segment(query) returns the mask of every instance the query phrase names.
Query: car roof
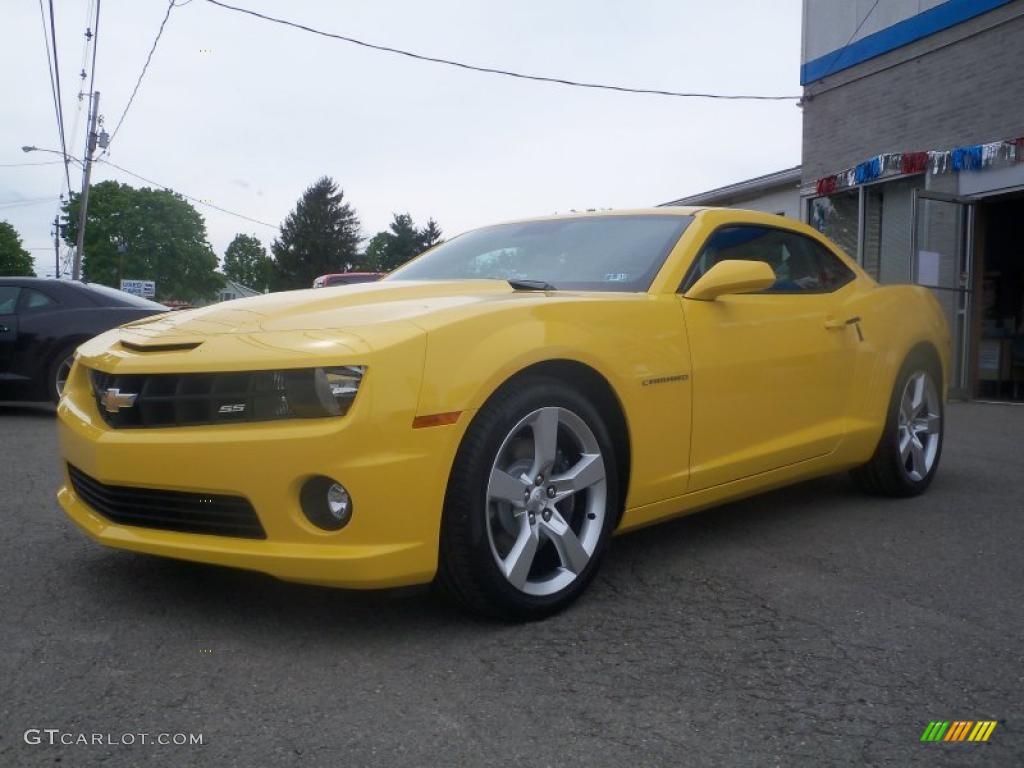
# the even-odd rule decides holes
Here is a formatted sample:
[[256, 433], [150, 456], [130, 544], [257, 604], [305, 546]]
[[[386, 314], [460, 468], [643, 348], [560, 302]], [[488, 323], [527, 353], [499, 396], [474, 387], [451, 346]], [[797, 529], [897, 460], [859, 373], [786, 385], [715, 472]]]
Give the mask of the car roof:
[[41, 286], [69, 282], [51, 278], [29, 277], [10, 277], [0, 275], [0, 282], [11, 285], [28, 286]]

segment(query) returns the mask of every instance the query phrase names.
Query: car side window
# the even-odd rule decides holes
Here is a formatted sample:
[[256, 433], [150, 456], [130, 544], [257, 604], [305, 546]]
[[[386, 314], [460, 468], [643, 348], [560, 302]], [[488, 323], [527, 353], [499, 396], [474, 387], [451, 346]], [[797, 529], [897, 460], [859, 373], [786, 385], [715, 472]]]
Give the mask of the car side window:
[[14, 314], [15, 308], [20, 291], [20, 287], [16, 286], [0, 286], [0, 315], [7, 315]]
[[55, 305], [57, 302], [44, 293], [34, 289], [24, 289], [18, 305], [18, 313], [26, 313], [38, 310], [47, 307]]
[[804, 235], [783, 229], [753, 225], [735, 225], [720, 228], [711, 235], [701, 250], [683, 287], [686, 291], [717, 262], [725, 260], [746, 260], [761, 261], [771, 266], [776, 276], [776, 283], [763, 293], [825, 293], [834, 291], [854, 278], [853, 272], [837, 257], [818, 242]]

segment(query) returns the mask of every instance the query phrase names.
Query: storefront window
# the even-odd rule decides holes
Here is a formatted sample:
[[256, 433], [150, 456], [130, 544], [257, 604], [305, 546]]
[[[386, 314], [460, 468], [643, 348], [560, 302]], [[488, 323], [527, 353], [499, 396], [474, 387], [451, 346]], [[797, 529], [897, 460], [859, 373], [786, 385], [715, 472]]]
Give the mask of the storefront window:
[[858, 191], [854, 189], [837, 193], [826, 197], [820, 197], [810, 200], [808, 218], [810, 224], [834, 242], [853, 259], [857, 258], [858, 232]]
[[923, 189], [923, 177], [918, 176], [869, 186], [865, 190], [863, 265], [866, 271], [882, 283], [912, 283], [912, 226], [913, 194], [915, 189]]

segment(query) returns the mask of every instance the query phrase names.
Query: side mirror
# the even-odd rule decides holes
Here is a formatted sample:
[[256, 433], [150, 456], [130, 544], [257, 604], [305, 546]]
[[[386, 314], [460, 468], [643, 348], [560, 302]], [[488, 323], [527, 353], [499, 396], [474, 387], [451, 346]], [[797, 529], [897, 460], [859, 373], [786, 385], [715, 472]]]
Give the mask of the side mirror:
[[706, 301], [713, 300], [723, 295], [749, 293], [760, 291], [771, 287], [777, 281], [774, 272], [768, 264], [760, 261], [738, 260], [723, 260], [713, 266], [684, 294], [684, 298]]

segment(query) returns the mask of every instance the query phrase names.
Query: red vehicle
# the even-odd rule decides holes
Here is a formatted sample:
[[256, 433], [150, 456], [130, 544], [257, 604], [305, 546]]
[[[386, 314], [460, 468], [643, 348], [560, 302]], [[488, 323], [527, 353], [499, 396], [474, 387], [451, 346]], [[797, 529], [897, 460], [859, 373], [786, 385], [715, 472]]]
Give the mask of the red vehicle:
[[387, 273], [379, 272], [347, 272], [345, 273], [339, 273], [322, 275], [314, 280], [312, 288], [321, 288], [339, 285], [372, 282], [379, 280]]

